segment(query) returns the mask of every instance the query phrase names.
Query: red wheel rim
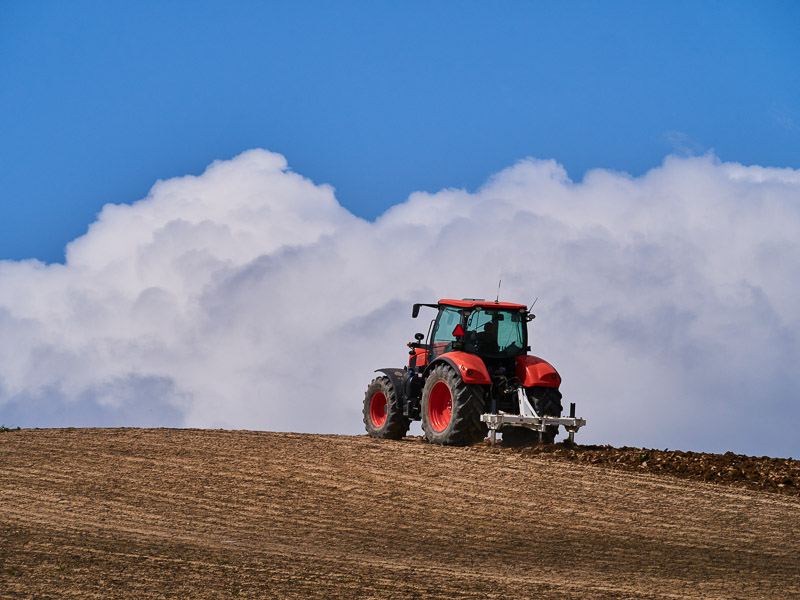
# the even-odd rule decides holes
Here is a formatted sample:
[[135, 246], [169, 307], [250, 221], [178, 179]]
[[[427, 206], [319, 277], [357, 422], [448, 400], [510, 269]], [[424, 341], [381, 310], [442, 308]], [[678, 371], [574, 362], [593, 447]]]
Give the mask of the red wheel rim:
[[387, 408], [387, 402], [385, 394], [381, 391], [373, 393], [370, 403], [370, 418], [373, 424], [377, 429], [383, 426], [386, 420]]
[[451, 419], [452, 411], [452, 396], [448, 385], [444, 382], [437, 382], [431, 391], [428, 406], [429, 420], [434, 430], [438, 432], [444, 431], [447, 427]]

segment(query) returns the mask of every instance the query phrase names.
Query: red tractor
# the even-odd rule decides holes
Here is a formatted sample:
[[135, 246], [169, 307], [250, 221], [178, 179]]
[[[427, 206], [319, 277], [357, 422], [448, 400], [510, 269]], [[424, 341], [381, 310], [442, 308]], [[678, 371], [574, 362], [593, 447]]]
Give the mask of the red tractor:
[[562, 419], [561, 376], [548, 362], [529, 354], [527, 323], [535, 317], [525, 305], [474, 299], [455, 300], [444, 299], [435, 304], [413, 304], [412, 317], [416, 318], [422, 306], [439, 309], [429, 328], [427, 339], [419, 332], [408, 346], [411, 350], [408, 366], [398, 369], [377, 369], [382, 375], [374, 379], [367, 388], [363, 408], [364, 422], [369, 435], [377, 438], [400, 439], [407, 434], [411, 421], [420, 420], [428, 442], [446, 445], [471, 445], [484, 439], [490, 431], [493, 444], [499, 429], [506, 445], [516, 446], [540, 442], [553, 443], [560, 424], [564, 426], [572, 443], [576, 431], [587, 422], [575, 416], [575, 405], [571, 403], [570, 416]]

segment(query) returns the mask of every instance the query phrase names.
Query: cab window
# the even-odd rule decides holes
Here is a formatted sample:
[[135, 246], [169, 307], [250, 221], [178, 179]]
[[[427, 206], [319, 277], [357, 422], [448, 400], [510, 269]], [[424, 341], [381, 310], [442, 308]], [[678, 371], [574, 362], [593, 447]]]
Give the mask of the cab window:
[[468, 317], [465, 340], [465, 349], [469, 352], [496, 357], [515, 356], [524, 352], [526, 322], [523, 315], [517, 312], [486, 309], [486, 310], [473, 310]]
[[461, 315], [456, 308], [444, 307], [439, 313], [433, 335], [433, 345], [432, 349], [434, 358], [450, 350], [452, 342], [456, 339], [453, 333], [456, 327], [461, 321]]

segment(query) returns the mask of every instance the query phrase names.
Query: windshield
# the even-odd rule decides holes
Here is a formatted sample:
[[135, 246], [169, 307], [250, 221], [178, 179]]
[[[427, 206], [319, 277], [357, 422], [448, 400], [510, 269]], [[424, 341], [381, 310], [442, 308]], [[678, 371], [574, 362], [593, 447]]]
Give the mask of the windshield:
[[514, 356], [524, 353], [525, 349], [526, 322], [524, 313], [510, 311], [486, 309], [477, 309], [471, 311], [467, 319], [465, 340], [465, 351], [495, 357], [507, 357]]
[[456, 339], [454, 332], [455, 327], [460, 324], [462, 317], [461, 313], [455, 308], [451, 307], [443, 307], [439, 314], [434, 329], [431, 349], [433, 358], [452, 350], [452, 344]]

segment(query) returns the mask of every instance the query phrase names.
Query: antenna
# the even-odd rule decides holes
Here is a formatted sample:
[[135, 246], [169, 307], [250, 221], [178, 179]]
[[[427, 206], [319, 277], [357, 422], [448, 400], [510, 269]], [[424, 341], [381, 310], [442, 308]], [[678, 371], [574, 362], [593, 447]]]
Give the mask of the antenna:
[[536, 303], [538, 301], [538, 297], [536, 297], [531, 306], [529, 310], [528, 308], [528, 312], [531, 312], [533, 308], [533, 307]]
[[499, 301], [499, 296], [500, 288], [502, 281], [502, 277], [504, 269], [505, 268], [501, 269], [500, 279], [499, 280], [497, 294], [495, 302], [498, 303]]

